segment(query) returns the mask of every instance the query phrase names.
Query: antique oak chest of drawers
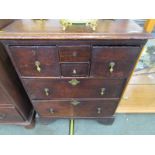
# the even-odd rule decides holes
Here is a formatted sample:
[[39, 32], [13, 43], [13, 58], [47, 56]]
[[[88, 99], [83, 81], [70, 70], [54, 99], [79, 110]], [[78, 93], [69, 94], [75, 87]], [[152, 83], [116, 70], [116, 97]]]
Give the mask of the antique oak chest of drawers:
[[114, 114], [129, 79], [143, 47], [150, 35], [144, 32], [141, 27], [140, 27], [133, 22], [128, 20], [99, 20], [96, 30], [94, 31], [89, 28], [82, 25], [74, 25], [63, 31], [59, 20], [36, 21], [32, 20], [18, 20], [3, 29], [1, 33], [1, 41], [5, 47], [15, 68], [26, 91], [36, 111], [41, 118], [49, 119], [58, 118], [94, 118], [98, 119], [111, 118]]

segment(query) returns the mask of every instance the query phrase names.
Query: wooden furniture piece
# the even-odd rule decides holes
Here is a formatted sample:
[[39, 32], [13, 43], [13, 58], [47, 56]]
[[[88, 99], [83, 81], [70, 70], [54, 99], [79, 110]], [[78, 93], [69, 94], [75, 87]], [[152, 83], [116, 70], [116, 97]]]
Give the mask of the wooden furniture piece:
[[1, 44], [0, 45], [0, 124], [11, 124], [22, 125], [28, 128], [33, 127], [33, 121], [34, 111], [32, 105], [27, 96], [19, 80], [17, 75], [14, 70]]
[[121, 97], [140, 54], [142, 49], [148, 38], [152, 38], [151, 35], [143, 31], [143, 29], [133, 22], [129, 20], [98, 20], [96, 30], [94, 31], [88, 27], [81, 25], [75, 25], [68, 27], [64, 32], [59, 20], [33, 21], [35, 20], [17, 20], [1, 30], [0, 35], [1, 41], [5, 47], [29, 97], [40, 117], [49, 120], [56, 118], [93, 118], [102, 120], [107, 123], [107, 120], [112, 120]]

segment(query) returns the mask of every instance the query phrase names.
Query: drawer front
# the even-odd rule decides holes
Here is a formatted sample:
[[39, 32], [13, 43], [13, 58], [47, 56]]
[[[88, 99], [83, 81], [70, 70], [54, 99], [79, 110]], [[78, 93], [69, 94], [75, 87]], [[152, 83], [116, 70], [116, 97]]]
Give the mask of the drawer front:
[[93, 49], [92, 55], [92, 59], [91, 70], [90, 75], [94, 77], [100, 77], [117, 78], [127, 78], [131, 72], [134, 66], [138, 56], [141, 50], [140, 47], [110, 47], [98, 46], [94, 46]]
[[91, 51], [90, 46], [60, 46], [59, 49], [60, 61], [63, 62], [86, 62], [90, 61], [91, 55]]
[[0, 107], [0, 123], [7, 123], [12, 122], [10, 123], [16, 122], [20, 122], [24, 121], [20, 115], [14, 107]]
[[72, 100], [68, 101], [38, 101], [34, 102], [34, 106], [39, 115], [43, 117], [99, 117], [110, 116], [114, 114], [118, 103], [118, 100], [93, 100], [85, 101], [75, 100]]
[[45, 76], [53, 76], [55, 77], [60, 76], [60, 72], [59, 61], [58, 53], [56, 47], [57, 46], [10, 46], [10, 50], [12, 55], [13, 60], [15, 63], [18, 70], [22, 77], [23, 76], [40, 76], [38, 77]]
[[31, 99], [36, 100], [52, 99], [67, 98], [119, 98], [122, 92], [124, 85], [125, 80], [112, 80], [92, 79], [23, 79], [23, 81]]
[[61, 66], [61, 70], [62, 76], [67, 77], [84, 77], [89, 75], [89, 63], [62, 63]]

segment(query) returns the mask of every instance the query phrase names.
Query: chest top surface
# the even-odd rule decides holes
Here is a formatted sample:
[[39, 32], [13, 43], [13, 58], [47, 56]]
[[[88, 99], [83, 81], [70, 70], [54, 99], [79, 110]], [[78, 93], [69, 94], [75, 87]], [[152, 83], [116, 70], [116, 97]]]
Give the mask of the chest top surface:
[[65, 31], [63, 29], [60, 20], [57, 19], [53, 20], [54, 19], [42, 21], [40, 20], [32, 20], [28, 19], [30, 20], [15, 20], [10, 24], [4, 27], [0, 30], [0, 39], [66, 39], [64, 40], [71, 39], [148, 39], [153, 38], [151, 34], [145, 32], [142, 27], [141, 27], [133, 21], [131, 20], [105, 20], [101, 19], [97, 21], [97, 26], [95, 31], [94, 32], [91, 28], [84, 25], [74, 25], [67, 27]]

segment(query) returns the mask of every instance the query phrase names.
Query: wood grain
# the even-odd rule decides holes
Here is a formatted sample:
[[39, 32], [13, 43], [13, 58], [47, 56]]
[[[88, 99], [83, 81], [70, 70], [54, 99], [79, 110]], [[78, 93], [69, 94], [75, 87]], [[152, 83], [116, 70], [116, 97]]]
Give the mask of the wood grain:
[[83, 26], [73, 26], [69, 28], [65, 31], [62, 30], [62, 27], [60, 23], [60, 20], [48, 20], [43, 22], [31, 20], [16, 20], [11, 24], [6, 27], [2, 28], [0, 34], [0, 39], [21, 39], [19, 40], [26, 39], [59, 39], [57, 40], [64, 39], [100, 39], [130, 39], [145, 39], [152, 38], [154, 37], [150, 34], [145, 32], [142, 27], [141, 27], [131, 20], [100, 20], [98, 21], [98, 25], [96, 31], [92, 31], [90, 28]]
[[155, 85], [144, 85], [140, 84], [142, 85], [128, 85], [124, 95], [118, 107], [116, 112], [121, 113], [154, 113], [155, 111]]

